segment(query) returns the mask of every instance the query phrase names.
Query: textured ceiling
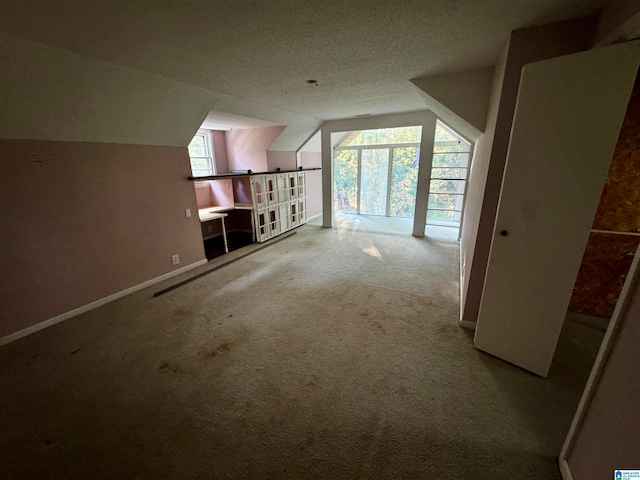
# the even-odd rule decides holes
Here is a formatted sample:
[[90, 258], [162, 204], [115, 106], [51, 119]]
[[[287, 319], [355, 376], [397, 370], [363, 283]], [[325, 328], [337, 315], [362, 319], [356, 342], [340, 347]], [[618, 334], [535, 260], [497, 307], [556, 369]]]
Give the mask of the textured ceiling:
[[[0, 28], [21, 37], [41, 42], [100, 60], [156, 74], [234, 98], [324, 120], [352, 117], [356, 115], [409, 111], [425, 108], [409, 79], [493, 65], [511, 30], [595, 13], [601, 5], [601, 0], [311, 0], [247, 1], [225, 0], [194, 0], [189, 2], [136, 0], [108, 2], [101, 0], [1, 0]], [[306, 83], [308, 79], [318, 80], [317, 86]]]

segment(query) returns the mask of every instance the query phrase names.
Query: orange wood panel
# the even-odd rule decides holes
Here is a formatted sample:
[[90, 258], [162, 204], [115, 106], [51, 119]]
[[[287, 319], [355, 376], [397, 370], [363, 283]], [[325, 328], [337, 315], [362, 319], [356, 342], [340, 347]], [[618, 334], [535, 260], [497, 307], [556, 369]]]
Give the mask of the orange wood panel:
[[593, 226], [594, 229], [611, 231], [640, 232], [640, 86], [637, 80], [636, 82], [618, 140]]

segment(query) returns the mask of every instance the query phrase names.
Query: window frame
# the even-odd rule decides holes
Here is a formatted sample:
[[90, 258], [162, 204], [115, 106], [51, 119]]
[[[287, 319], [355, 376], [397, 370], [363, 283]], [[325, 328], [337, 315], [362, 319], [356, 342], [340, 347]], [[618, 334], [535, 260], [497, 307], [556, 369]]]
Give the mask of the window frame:
[[[216, 169], [214, 147], [212, 133], [210, 130], [203, 129], [199, 129], [191, 140], [190, 145], [197, 136], [202, 136], [204, 139], [204, 145], [206, 152], [208, 155], [204, 157], [192, 157], [189, 151], [190, 164], [193, 178], [195, 178], [211, 176], [216, 174]], [[199, 174], [197, 176], [194, 170], [193, 160], [196, 159], [201, 160], [206, 159], [209, 166], [207, 174]], [[203, 169], [195, 169], [199, 171]]]

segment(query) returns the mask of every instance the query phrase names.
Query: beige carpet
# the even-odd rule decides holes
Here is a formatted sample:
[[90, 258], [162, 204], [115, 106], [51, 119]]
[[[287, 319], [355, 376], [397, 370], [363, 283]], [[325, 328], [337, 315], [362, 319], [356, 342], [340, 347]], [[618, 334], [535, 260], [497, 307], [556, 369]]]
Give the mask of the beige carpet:
[[7, 479], [159, 479], [216, 478], [285, 479], [558, 479], [556, 460], [602, 334], [581, 325], [570, 324], [563, 334], [549, 380], [542, 379], [473, 349], [471, 333], [457, 327], [459, 246], [455, 239], [419, 239], [390, 232], [368, 233], [351, 220], [334, 229], [305, 225], [295, 235], [156, 299], [152, 293], [177, 281], [165, 282], [38, 333], [0, 349], [0, 477]]

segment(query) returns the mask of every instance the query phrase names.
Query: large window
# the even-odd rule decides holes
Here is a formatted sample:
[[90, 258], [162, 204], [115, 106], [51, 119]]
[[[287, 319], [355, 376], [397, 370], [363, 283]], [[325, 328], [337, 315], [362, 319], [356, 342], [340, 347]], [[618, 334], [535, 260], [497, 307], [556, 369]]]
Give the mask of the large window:
[[[334, 148], [334, 210], [337, 212], [413, 218], [416, 198], [418, 165], [420, 153], [421, 126], [346, 132]], [[471, 150], [471, 144], [447, 125], [439, 121], [436, 126], [428, 204], [427, 225], [460, 228]]]
[[427, 225], [444, 226], [458, 228], [460, 227], [469, 166], [471, 144], [449, 127], [438, 120], [436, 129], [427, 218]]
[[392, 128], [348, 132], [334, 150], [334, 209], [338, 212], [413, 218], [417, 181], [417, 170], [422, 129], [419, 125], [410, 127]]
[[215, 166], [211, 132], [207, 130], [199, 130], [192, 140], [188, 147], [193, 177], [199, 177], [213, 175], [215, 174]]

